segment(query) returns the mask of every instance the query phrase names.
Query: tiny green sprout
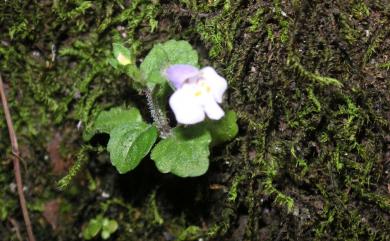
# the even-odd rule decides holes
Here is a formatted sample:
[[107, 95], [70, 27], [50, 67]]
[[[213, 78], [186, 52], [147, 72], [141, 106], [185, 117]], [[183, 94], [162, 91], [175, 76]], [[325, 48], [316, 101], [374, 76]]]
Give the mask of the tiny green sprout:
[[[151, 158], [155, 163], [158, 170], [163, 173], [171, 173], [181, 177], [193, 177], [203, 175], [209, 167], [210, 148], [214, 146], [233, 139], [238, 134], [237, 117], [233, 111], [222, 109], [223, 96], [227, 89], [227, 81], [213, 68], [208, 66], [203, 68], [198, 68], [198, 54], [187, 41], [170, 40], [164, 43], [155, 44], [140, 66], [136, 66], [135, 54], [118, 42], [113, 45], [113, 54], [115, 58], [110, 60], [113, 67], [122, 71], [138, 84], [135, 88], [146, 97], [147, 106], [140, 106], [144, 109], [149, 108], [153, 123], [146, 123], [137, 107], [126, 108], [118, 107], [100, 113], [95, 120], [84, 132], [84, 140], [89, 141], [94, 134], [103, 133], [109, 134], [110, 138], [107, 146], [112, 164], [120, 174], [129, 172], [138, 166], [142, 159], [150, 153]], [[174, 127], [166, 117], [169, 111], [173, 112], [177, 122]], [[91, 230], [96, 225], [96, 220], [91, 226]], [[168, 103], [171, 109], [167, 109]], [[104, 232], [104, 237], [108, 236]]]
[[105, 240], [109, 238], [114, 232], [116, 232], [119, 226], [116, 220], [109, 219], [100, 215], [99, 215], [95, 218], [90, 220], [88, 224], [84, 227], [82, 233], [83, 237], [85, 240], [89, 240], [97, 236], [100, 231], [101, 237], [101, 238]]

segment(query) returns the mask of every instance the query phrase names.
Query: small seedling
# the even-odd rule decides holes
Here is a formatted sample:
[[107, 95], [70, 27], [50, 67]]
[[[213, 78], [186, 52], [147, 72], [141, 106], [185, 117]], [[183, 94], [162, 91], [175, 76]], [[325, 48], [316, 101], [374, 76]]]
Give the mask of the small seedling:
[[99, 215], [95, 218], [90, 220], [88, 224], [84, 227], [82, 232], [83, 236], [84, 239], [89, 240], [97, 236], [100, 231], [101, 237], [101, 238], [105, 240], [109, 238], [118, 228], [118, 223], [114, 220], [106, 218], [100, 215]]

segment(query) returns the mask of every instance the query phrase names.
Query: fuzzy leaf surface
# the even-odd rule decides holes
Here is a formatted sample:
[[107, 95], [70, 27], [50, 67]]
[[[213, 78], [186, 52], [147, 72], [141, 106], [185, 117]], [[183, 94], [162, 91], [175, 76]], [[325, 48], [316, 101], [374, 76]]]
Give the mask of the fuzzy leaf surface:
[[202, 126], [208, 130], [209, 130], [212, 137], [212, 141], [211, 146], [214, 146], [224, 142], [232, 140], [238, 133], [237, 116], [235, 112], [230, 110], [226, 112], [224, 117], [219, 120], [215, 121], [216, 120], [208, 120], [198, 125]]
[[135, 168], [146, 155], [148, 154], [156, 140], [158, 135], [156, 127], [142, 123], [134, 122], [115, 127], [110, 133], [110, 139], [107, 146], [107, 149], [110, 153], [110, 158], [112, 163], [116, 168], [118, 172], [122, 174], [127, 172]]
[[160, 172], [164, 173], [168, 173], [170, 172], [181, 177], [193, 177], [203, 175], [207, 170], [209, 166], [209, 145], [211, 141], [211, 135], [207, 130], [198, 128], [188, 127], [190, 128], [178, 127], [173, 130], [172, 136], [159, 142], [152, 151], [151, 156]]
[[164, 70], [171, 65], [176, 64], [187, 64], [195, 66], [199, 65], [198, 64], [198, 54], [187, 41], [183, 41], [169, 40], [168, 42], [155, 44], [152, 49], [145, 58], [140, 67], [141, 72], [149, 87], [153, 87], [157, 84], [162, 84], [167, 81], [164, 75]]
[[116, 107], [107, 111], [103, 111], [99, 114], [94, 122], [91, 127], [86, 128], [83, 134], [83, 139], [86, 141], [90, 140], [95, 134], [100, 133], [105, 133], [109, 134], [112, 129], [118, 126], [128, 123], [143, 123], [141, 114], [138, 109], [134, 107], [127, 110], [120, 107]]

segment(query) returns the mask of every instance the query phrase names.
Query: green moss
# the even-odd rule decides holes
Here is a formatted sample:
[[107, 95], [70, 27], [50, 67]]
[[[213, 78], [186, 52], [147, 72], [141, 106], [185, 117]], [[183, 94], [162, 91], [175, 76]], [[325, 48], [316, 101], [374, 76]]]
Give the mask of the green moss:
[[264, 169], [263, 171], [266, 177], [262, 183], [266, 195], [274, 196], [274, 201], [276, 204], [287, 208], [288, 212], [292, 212], [294, 207], [294, 200], [280, 191], [276, 188], [275, 187], [273, 183], [273, 180], [276, 176], [278, 171], [277, 162], [272, 158], [268, 159], [270, 160], [264, 161], [263, 167], [264, 165]]
[[194, 240], [198, 240], [201, 235], [202, 232], [200, 227], [196, 226], [189, 226], [178, 236], [177, 240], [179, 241]]
[[309, 168], [308, 164], [302, 157], [298, 157], [296, 152], [295, 147], [292, 146], [290, 150], [290, 153], [292, 157], [296, 162], [296, 166], [299, 168], [301, 168], [300, 176], [303, 177], [308, 172]]
[[81, 170], [88, 160], [88, 158], [87, 156], [89, 151], [93, 149], [91, 146], [85, 146], [81, 148], [77, 156], [77, 160], [76, 161], [68, 172], [68, 174], [60, 180], [59, 180], [58, 184], [58, 188], [61, 190], [63, 190], [68, 187], [73, 179]]
[[363, 61], [366, 63], [371, 59], [376, 52], [376, 51], [381, 45], [384, 40], [385, 37], [384, 32], [381, 31], [373, 37], [371, 41], [369, 46], [368, 47], [364, 56]]
[[264, 25], [264, 16], [265, 10], [262, 8], [260, 6], [252, 16], [250, 16], [248, 20], [250, 24], [249, 31], [253, 32], [261, 30], [261, 26], [262, 28]]
[[281, 9], [281, 1], [279, 0], [274, 0], [274, 8], [273, 10], [276, 16], [276, 18], [278, 22], [280, 30], [279, 37], [281, 43], [286, 43], [288, 42], [289, 34], [289, 22], [287, 14]]
[[342, 83], [338, 80], [334, 78], [319, 75], [319, 74], [308, 71], [299, 63], [299, 58], [293, 55], [289, 55], [288, 59], [287, 60], [287, 65], [291, 66], [292, 69], [297, 73], [299, 77], [306, 78], [313, 81], [323, 85], [334, 85], [338, 87], [342, 87]]
[[352, 10], [353, 16], [358, 19], [361, 20], [364, 18], [369, 16], [370, 14], [370, 10], [366, 4], [365, 5], [364, 1], [358, 1], [353, 5]]
[[237, 198], [238, 192], [237, 194], [238, 190], [238, 186], [240, 183], [240, 182], [244, 180], [244, 178], [243, 176], [239, 176], [234, 179], [229, 191], [228, 198], [228, 199], [230, 202], [234, 202]]
[[358, 39], [360, 35], [359, 31], [356, 29], [354, 27], [350, 22], [350, 21], [346, 15], [342, 13], [339, 16], [339, 21], [341, 34], [342, 34], [344, 39], [351, 45], [353, 45]]
[[152, 222], [157, 225], [161, 225], [164, 223], [164, 219], [161, 216], [159, 212], [156, 200], [156, 192], [153, 192], [150, 197], [149, 202], [149, 207], [148, 209], [150, 213], [151, 217], [150, 219], [154, 221]]
[[74, 3], [75, 5], [70, 9], [61, 8], [61, 5], [56, 0], [53, 5], [53, 10], [57, 12], [59, 19], [63, 21], [70, 19], [76, 18], [80, 16], [84, 15], [87, 10], [93, 7], [93, 5], [91, 1], [75, 1]]
[[390, 60], [389, 62], [381, 64], [380, 67], [383, 68], [388, 69], [386, 70], [390, 69]]
[[[240, 17], [238, 18], [233, 18], [234, 15], [232, 13], [239, 11], [240, 1], [225, 1], [218, 14], [210, 18], [200, 19], [196, 24], [195, 30], [200, 36], [203, 41], [211, 45], [210, 47], [209, 54], [210, 57], [214, 58], [221, 54], [229, 54], [233, 47], [235, 34], [239, 25], [243, 21]], [[209, 12], [217, 8], [214, 7], [219, 5], [215, 2], [214, 5], [209, 5], [205, 4], [200, 6], [196, 5], [189, 5], [193, 7], [192, 10], [195, 11], [200, 8], [202, 8]]]

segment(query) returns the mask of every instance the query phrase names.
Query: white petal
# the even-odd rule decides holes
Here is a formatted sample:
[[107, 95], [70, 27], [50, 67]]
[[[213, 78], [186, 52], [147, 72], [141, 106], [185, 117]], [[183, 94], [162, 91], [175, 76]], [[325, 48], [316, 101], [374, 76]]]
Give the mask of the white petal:
[[208, 97], [204, 97], [202, 101], [204, 103], [202, 103], [204, 110], [209, 118], [214, 120], [218, 120], [224, 116], [224, 112], [222, 109], [214, 99], [213, 96], [209, 95]]
[[211, 67], [205, 67], [200, 70], [201, 73], [203, 78], [206, 82], [211, 88], [211, 92], [213, 96], [218, 103], [222, 103], [222, 99], [223, 95], [227, 88], [227, 82], [224, 78], [217, 74], [217, 72]]
[[204, 120], [205, 114], [201, 104], [194, 95], [194, 91], [196, 90], [196, 84], [184, 84], [183, 87], [175, 91], [169, 100], [170, 107], [171, 107], [175, 115], [176, 119], [178, 123], [187, 124], [195, 124], [200, 122]]

